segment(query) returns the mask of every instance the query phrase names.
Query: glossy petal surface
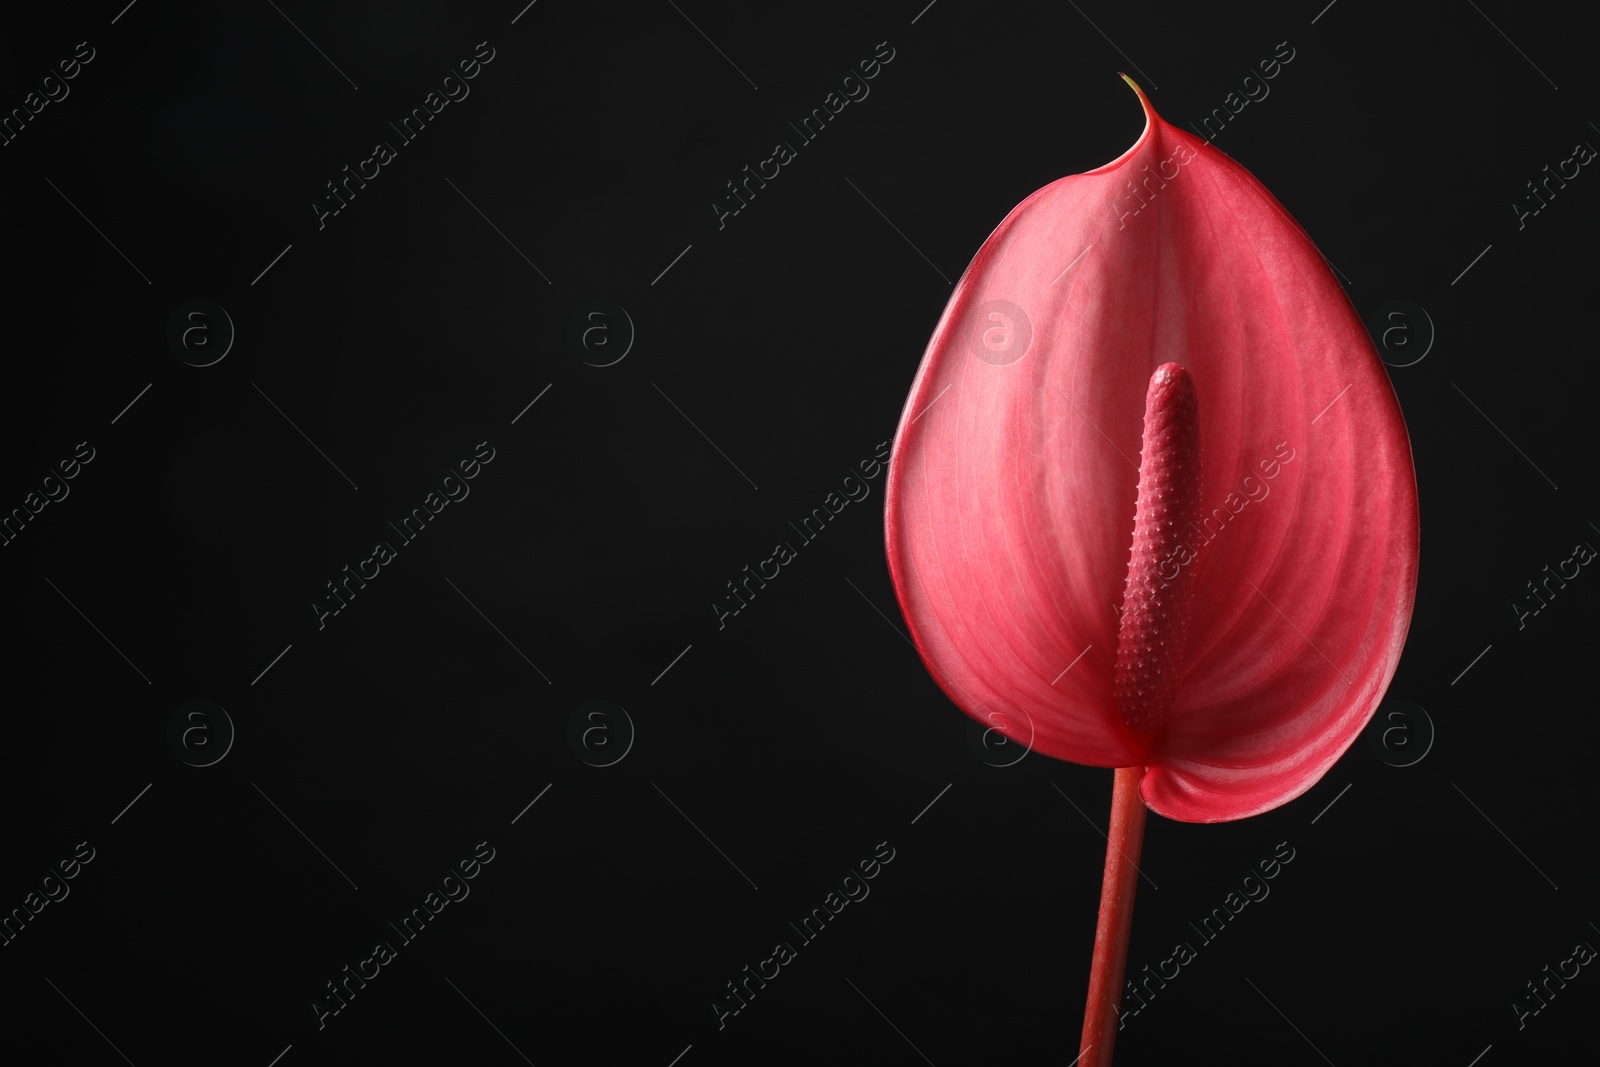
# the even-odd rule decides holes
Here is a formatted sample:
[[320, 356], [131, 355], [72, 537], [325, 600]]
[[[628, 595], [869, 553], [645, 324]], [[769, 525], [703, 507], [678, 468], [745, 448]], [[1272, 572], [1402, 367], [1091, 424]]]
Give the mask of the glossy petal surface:
[[[1321, 255], [1280, 204], [1245, 169], [1211, 145], [1160, 120], [1141, 93], [1147, 128], [1129, 152], [1101, 169], [1055, 181], [1026, 199], [993, 231], [957, 284], [914, 380], [894, 443], [885, 521], [891, 574], [915, 643], [939, 686], [969, 715], [1048, 756], [1094, 766], [1148, 765], [1141, 795], [1152, 810], [1182, 821], [1237, 819], [1278, 806], [1312, 786], [1365, 726], [1393, 675], [1409, 624], [1416, 585], [1419, 535], [1414, 467], [1400, 406], [1363, 325]], [[1113, 694], [1119, 623], [1133, 532], [1146, 392], [1154, 369], [1171, 361], [1188, 370], [1199, 402], [1202, 517], [1160, 571], [1170, 578], [1191, 567], [1193, 607], [1172, 710], [1158, 731], [1134, 737], [1122, 723]]]

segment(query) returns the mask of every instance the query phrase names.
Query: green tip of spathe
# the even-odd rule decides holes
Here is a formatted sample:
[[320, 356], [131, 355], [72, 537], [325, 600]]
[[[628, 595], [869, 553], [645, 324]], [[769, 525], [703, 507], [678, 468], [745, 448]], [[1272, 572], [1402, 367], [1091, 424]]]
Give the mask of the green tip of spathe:
[[1119, 75], [1136, 94], [1148, 120], [1153, 114], [1153, 110], [1146, 95], [1138, 84], [1125, 73], [1119, 71]]

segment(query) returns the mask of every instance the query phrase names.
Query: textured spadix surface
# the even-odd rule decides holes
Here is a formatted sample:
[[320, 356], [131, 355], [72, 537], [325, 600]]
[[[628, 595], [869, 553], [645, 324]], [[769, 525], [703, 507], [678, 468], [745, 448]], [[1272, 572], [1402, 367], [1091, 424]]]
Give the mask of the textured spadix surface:
[[[1406, 428], [1390, 383], [1359, 318], [1313, 243], [1253, 175], [1209, 144], [1160, 120], [1140, 91], [1147, 124], [1136, 144], [1110, 165], [1048, 184], [1015, 208], [986, 241], [957, 284], [912, 385], [894, 444], [887, 489], [886, 528], [890, 572], [917, 648], [938, 684], [967, 714], [1043, 754], [1086, 765], [1148, 767], [1141, 794], [1151, 810], [1184, 822], [1234, 820], [1278, 806], [1312, 786], [1366, 725], [1394, 672], [1410, 621], [1417, 576], [1419, 531], [1414, 470]], [[1139, 485], [1146, 396], [1155, 369], [1169, 362], [1186, 370], [1198, 405], [1200, 518], [1164, 530], [1158, 562], [1138, 577], [1143, 596], [1158, 597], [1187, 585], [1186, 640], [1156, 674], [1171, 688], [1159, 718], [1131, 731], [1117, 707], [1117, 663]]]

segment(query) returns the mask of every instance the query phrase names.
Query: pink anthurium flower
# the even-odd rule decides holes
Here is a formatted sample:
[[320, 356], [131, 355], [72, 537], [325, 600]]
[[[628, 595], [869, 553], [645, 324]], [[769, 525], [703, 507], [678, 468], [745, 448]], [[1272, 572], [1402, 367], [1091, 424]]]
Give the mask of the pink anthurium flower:
[[1097, 1038], [1108, 1055], [1134, 882], [1112, 852], [1137, 854], [1145, 807], [1182, 822], [1239, 820], [1285, 804], [1314, 785], [1367, 724], [1394, 673], [1409, 625], [1417, 581], [1419, 522], [1410, 442], [1394, 392], [1361, 321], [1313, 243], [1252, 174], [1208, 143], [1161, 120], [1135, 84], [1147, 121], [1128, 152], [1100, 169], [1060, 179], [1029, 196], [995, 229], [958, 282], [928, 346], [896, 433], [887, 486], [886, 529], [890, 573], [913, 639], [935, 681], [962, 710], [1032, 750], [1073, 763], [1118, 768], [1086, 1045]]

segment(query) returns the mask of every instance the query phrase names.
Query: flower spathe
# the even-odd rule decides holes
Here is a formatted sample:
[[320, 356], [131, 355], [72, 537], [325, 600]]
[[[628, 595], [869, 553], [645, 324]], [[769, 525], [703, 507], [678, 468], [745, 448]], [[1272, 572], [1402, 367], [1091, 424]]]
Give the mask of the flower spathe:
[[[1029, 196], [993, 231], [956, 285], [913, 382], [894, 444], [885, 494], [889, 571], [915, 644], [941, 689], [968, 714], [1046, 756], [1097, 767], [1145, 766], [1140, 796], [1153, 811], [1186, 822], [1238, 820], [1283, 804], [1311, 787], [1365, 727], [1392, 677], [1409, 627], [1417, 578], [1419, 531], [1415, 475], [1406, 428], [1389, 379], [1357, 314], [1310, 239], [1251, 174], [1211, 145], [1162, 121], [1135, 85], [1147, 119], [1137, 143], [1106, 167], [1058, 180]], [[1192, 404], [1173, 426], [1196, 435], [1190, 463], [1170, 458], [1151, 467], [1145, 426], [1153, 376], [1171, 364]], [[1140, 464], [1152, 506], [1156, 482], [1189, 503], [1144, 523]], [[1163, 688], [1159, 701], [1129, 712], [1140, 669]]]

